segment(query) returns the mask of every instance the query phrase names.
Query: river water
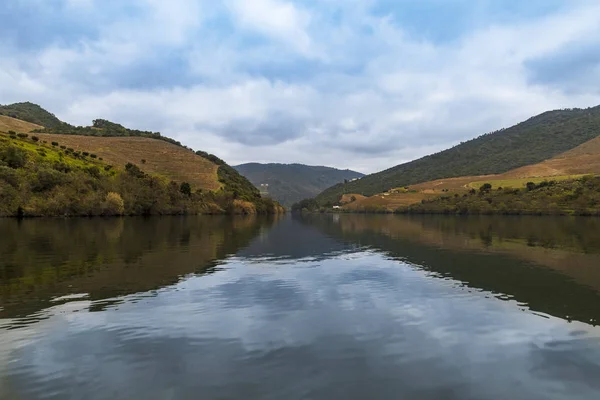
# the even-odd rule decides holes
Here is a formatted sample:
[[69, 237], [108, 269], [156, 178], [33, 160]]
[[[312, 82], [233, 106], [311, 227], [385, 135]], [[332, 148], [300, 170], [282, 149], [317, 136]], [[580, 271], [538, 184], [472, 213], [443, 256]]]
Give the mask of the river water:
[[600, 218], [492, 217], [313, 215], [276, 218], [174, 217], [141, 219], [0, 220], [0, 399], [570, 399], [600, 399]]

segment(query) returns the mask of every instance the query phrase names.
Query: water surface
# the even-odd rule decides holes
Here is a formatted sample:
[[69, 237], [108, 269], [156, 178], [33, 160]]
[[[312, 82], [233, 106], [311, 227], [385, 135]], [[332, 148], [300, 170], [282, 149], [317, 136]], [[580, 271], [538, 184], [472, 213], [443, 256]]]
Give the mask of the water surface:
[[282, 218], [175, 217], [142, 219], [0, 220], [0, 399], [362, 399], [366, 398], [471, 399], [600, 399], [600, 223], [599, 219], [492, 217], [475, 218], [332, 215]]

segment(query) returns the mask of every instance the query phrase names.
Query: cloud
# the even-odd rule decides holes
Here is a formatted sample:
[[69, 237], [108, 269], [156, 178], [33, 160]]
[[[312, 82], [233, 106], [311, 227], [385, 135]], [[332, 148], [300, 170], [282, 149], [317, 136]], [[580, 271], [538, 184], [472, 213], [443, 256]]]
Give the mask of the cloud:
[[[111, 119], [135, 128], [160, 131], [198, 149], [213, 152], [230, 162], [302, 162], [375, 172], [517, 122], [548, 109], [599, 105], [597, 37], [600, 37], [600, 7], [593, 1], [480, 2], [431, 0], [419, 2], [381, 0], [339, 1], [230, 0], [222, 3], [202, 0], [104, 2], [99, 0], [10, 0], [0, 13], [7, 23], [0, 28], [0, 88], [0, 104], [27, 100], [39, 103], [66, 121], [84, 125], [99, 117]], [[21, 25], [22, 15], [30, 15], [31, 30]]]

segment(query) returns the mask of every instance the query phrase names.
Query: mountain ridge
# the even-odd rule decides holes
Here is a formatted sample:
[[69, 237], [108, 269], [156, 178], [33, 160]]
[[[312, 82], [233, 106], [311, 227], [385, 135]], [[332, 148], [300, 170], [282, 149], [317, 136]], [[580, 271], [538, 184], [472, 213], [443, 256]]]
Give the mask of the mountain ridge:
[[290, 206], [303, 198], [315, 196], [326, 188], [336, 183], [361, 178], [365, 174], [347, 169], [343, 170], [326, 166], [316, 166], [297, 163], [256, 163], [252, 162], [233, 166], [236, 170], [246, 177], [256, 186], [269, 193], [269, 196], [286, 206]]
[[485, 134], [448, 149], [368, 175], [356, 182], [335, 185], [322, 192], [315, 198], [320, 205], [336, 204], [344, 193], [355, 193], [368, 196], [387, 191], [392, 188], [406, 186], [439, 179], [475, 175], [497, 174], [544, 161], [574, 148], [600, 135], [600, 106], [584, 109], [567, 109], [547, 111], [513, 126]]

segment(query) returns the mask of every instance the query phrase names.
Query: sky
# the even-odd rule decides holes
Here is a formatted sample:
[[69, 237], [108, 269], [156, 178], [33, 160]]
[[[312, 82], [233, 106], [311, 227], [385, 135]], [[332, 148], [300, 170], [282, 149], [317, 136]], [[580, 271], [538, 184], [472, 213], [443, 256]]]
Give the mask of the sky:
[[544, 111], [561, 108], [588, 107], [600, 104], [600, 2], [594, 0], [85, 0], [1, 0], [0, 13], [0, 105], [27, 100], [39, 104], [68, 123], [89, 126], [94, 118], [108, 119], [131, 128], [158, 131], [195, 149], [214, 153], [232, 165], [247, 162], [274, 162], [325, 165], [371, 173], [444, 149], [485, 133], [512, 125]]

